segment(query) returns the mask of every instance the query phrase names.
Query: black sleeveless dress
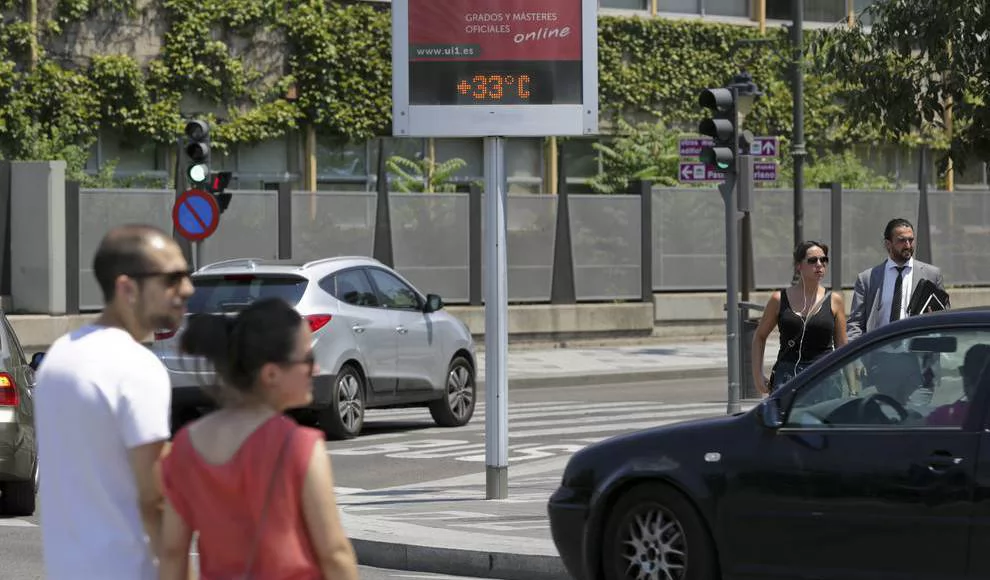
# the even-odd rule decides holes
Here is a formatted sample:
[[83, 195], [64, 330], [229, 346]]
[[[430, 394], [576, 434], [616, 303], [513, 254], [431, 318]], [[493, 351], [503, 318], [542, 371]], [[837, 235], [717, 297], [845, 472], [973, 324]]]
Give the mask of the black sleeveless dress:
[[780, 348], [773, 370], [773, 379], [771, 387], [775, 389], [795, 376], [820, 357], [834, 349], [834, 339], [835, 319], [831, 304], [831, 290], [827, 291], [819, 308], [806, 321], [792, 309], [786, 290], [781, 290], [781, 303], [777, 326], [780, 338]]

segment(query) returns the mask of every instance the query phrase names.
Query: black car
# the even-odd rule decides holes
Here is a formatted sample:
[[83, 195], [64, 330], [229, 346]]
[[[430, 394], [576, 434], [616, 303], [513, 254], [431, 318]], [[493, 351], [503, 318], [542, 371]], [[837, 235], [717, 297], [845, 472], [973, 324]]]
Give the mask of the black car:
[[823, 358], [747, 413], [667, 426], [620, 436], [586, 447], [572, 457], [548, 506], [553, 539], [571, 576], [581, 580], [688, 579], [911, 579], [938, 580], [990, 578], [990, 441], [990, 309], [975, 309], [924, 315], [899, 321], [863, 336]]

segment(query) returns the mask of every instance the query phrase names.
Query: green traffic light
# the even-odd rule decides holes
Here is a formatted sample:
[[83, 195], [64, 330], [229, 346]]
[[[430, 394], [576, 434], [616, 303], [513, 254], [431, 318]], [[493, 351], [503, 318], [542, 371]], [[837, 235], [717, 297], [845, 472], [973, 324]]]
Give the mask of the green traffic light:
[[207, 165], [201, 163], [193, 165], [188, 168], [187, 175], [190, 181], [197, 184], [205, 182], [207, 179], [209, 172]]

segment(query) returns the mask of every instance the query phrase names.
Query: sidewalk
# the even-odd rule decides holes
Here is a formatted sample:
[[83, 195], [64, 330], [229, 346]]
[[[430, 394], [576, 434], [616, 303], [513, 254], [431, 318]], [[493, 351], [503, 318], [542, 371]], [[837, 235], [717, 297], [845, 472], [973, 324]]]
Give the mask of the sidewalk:
[[[536, 387], [579, 386], [726, 376], [726, 345], [724, 341], [708, 342], [679, 344], [646, 344], [630, 346], [572, 348], [557, 348], [534, 350], [509, 350], [507, 357], [507, 372], [510, 386], [515, 388]], [[765, 351], [765, 361], [768, 369], [776, 357], [779, 345], [774, 341], [768, 341]], [[478, 366], [477, 379], [480, 387], [485, 381], [485, 352], [477, 352]], [[742, 368], [749, 368], [747, 359]]]
[[[506, 500], [486, 500], [485, 470], [470, 475], [391, 488], [337, 493], [343, 522], [362, 564], [400, 570], [512, 580], [570, 580], [552, 541], [546, 509], [547, 501], [556, 488], [569, 456], [509, 466], [509, 492]], [[511, 387], [525, 387], [603, 384], [726, 375], [725, 343], [717, 342], [678, 345], [650, 345], [583, 348], [560, 348], [509, 352], [506, 364]], [[767, 366], [775, 359], [777, 343], [767, 345]], [[484, 354], [479, 352], [479, 380], [484, 378]], [[743, 410], [751, 408], [757, 401], [743, 401]]]

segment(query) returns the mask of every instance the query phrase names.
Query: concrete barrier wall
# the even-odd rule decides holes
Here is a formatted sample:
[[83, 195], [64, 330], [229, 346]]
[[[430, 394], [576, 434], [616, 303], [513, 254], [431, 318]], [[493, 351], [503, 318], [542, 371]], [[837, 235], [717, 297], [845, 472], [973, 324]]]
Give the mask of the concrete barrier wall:
[[[516, 340], [555, 340], [587, 338], [652, 336], [665, 341], [691, 341], [724, 339], [725, 333], [724, 293], [692, 293], [688, 294], [655, 294], [653, 303], [589, 303], [570, 305], [529, 304], [509, 306], [509, 335]], [[59, 336], [95, 319], [95, 314], [64, 316], [30, 315], [8, 315], [24, 347], [28, 350], [46, 347]], [[990, 306], [990, 288], [950, 288], [953, 308]], [[484, 306], [448, 306], [447, 310], [465, 322], [474, 336], [479, 340], [484, 336]], [[763, 304], [769, 299], [769, 292], [757, 292], [750, 295], [750, 301]], [[851, 303], [851, 290], [844, 293], [847, 308]], [[751, 317], [758, 317], [761, 313], [753, 312]]]

